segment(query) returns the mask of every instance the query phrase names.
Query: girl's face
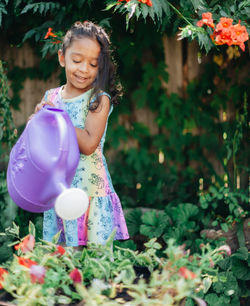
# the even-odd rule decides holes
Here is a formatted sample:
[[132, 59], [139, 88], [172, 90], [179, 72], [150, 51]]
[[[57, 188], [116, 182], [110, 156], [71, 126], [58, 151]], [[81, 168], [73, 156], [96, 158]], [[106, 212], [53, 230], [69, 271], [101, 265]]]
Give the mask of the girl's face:
[[60, 49], [58, 55], [60, 65], [65, 68], [67, 82], [66, 84], [67, 92], [71, 92], [72, 96], [75, 96], [83, 93], [90, 89], [98, 73], [98, 59], [101, 49], [99, 43], [95, 40], [85, 37], [79, 39], [75, 39], [70, 46], [66, 50], [64, 55]]

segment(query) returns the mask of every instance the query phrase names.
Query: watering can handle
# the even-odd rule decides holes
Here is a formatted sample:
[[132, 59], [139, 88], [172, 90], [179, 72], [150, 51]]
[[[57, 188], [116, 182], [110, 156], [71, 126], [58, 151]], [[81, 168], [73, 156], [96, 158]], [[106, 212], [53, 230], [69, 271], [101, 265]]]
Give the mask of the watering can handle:
[[[62, 114], [54, 117], [57, 123], [57, 127], [60, 131], [59, 136], [59, 147], [58, 149], [61, 154], [59, 155], [60, 157], [57, 162], [58, 165], [64, 165], [67, 159], [69, 148], [70, 143], [69, 141], [69, 137], [67, 124], [65, 119]], [[47, 110], [55, 112], [63, 113], [66, 111], [57, 108], [49, 107], [47, 104], [44, 108], [48, 109]]]

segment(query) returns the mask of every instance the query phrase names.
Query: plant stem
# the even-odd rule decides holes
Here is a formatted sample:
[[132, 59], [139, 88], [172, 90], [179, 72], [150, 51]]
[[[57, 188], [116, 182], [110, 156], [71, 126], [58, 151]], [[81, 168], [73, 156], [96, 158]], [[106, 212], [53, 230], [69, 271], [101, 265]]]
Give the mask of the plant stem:
[[167, 1], [170, 7], [174, 10], [177, 15], [187, 22], [187, 24], [192, 25], [192, 24], [179, 10], [168, 1]]

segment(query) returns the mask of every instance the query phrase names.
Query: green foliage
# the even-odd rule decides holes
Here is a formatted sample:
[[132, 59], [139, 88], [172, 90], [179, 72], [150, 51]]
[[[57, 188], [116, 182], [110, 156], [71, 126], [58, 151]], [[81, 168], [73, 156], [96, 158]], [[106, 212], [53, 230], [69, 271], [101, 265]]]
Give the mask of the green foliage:
[[118, 2], [113, 0], [108, 0], [110, 1], [106, 1], [107, 5], [106, 10], [114, 9], [114, 12], [118, 12], [122, 14], [126, 14], [126, 20], [127, 26], [128, 28], [129, 20], [134, 16], [136, 16], [136, 19], [143, 18], [145, 21], [148, 17], [151, 18], [155, 23], [157, 22], [162, 23], [164, 17], [165, 18], [169, 18], [170, 16], [170, 9], [169, 2], [167, 1], [154, 0], [152, 1], [153, 5], [149, 6], [145, 3], [138, 2], [137, 0], [132, 0], [128, 2], [124, 5], [121, 3], [118, 4]]
[[7, 14], [6, 5], [7, 7], [8, 1], [9, 0], [5, 0], [4, 2], [3, 0], [1, 4], [0, 2], [0, 27], [2, 23], [2, 17], [3, 19], [2, 15], [4, 14]]
[[21, 14], [24, 14], [28, 12], [28, 11], [32, 11], [33, 15], [34, 14], [37, 12], [42, 15], [46, 15], [48, 12], [52, 13], [59, 9], [60, 7], [60, 3], [56, 2], [40, 2], [36, 3], [28, 4], [22, 9]]
[[[162, 248], [155, 238], [145, 243], [145, 250], [140, 252], [117, 246], [111, 247], [115, 232], [113, 232], [106, 245], [90, 244], [80, 252], [71, 247], [63, 248], [51, 242], [41, 241], [29, 246], [29, 250], [23, 250], [19, 248], [13, 260], [5, 263], [3, 267], [8, 270], [8, 274], [4, 274], [1, 282], [3, 289], [12, 295], [14, 303], [21, 304], [38, 305], [57, 304], [70, 304], [83, 299], [87, 305], [92, 305], [94, 301], [96, 305], [119, 305], [128, 301], [133, 305], [172, 305], [179, 304], [186, 297], [197, 299], [197, 293], [202, 294], [201, 287], [204, 280], [203, 276], [213, 272], [216, 278], [216, 269], [211, 269], [210, 265], [211, 261], [215, 264], [224, 258], [219, 249], [212, 249], [208, 244], [203, 250], [202, 254], [189, 254], [182, 247], [178, 247], [173, 239], [167, 240], [167, 246], [162, 252], [162, 257], [157, 256], [157, 252]], [[19, 227], [14, 224], [12, 228], [8, 228], [4, 233], [19, 239], [15, 243], [25, 240], [20, 238]], [[39, 278], [31, 279], [30, 274], [34, 266], [44, 273]], [[70, 274], [76, 268], [81, 278], [74, 282]], [[30, 235], [35, 234], [34, 224], [30, 223], [29, 228]], [[145, 274], [136, 274], [140, 267]], [[230, 285], [226, 284], [226, 289], [231, 291]], [[226, 277], [221, 276], [219, 280], [224, 281]], [[217, 291], [219, 286], [214, 285]], [[29, 260], [33, 261], [30, 265]]]
[[1, 163], [7, 157], [3, 155], [9, 152], [8, 151], [13, 144], [16, 138], [16, 132], [12, 116], [10, 109], [10, 104], [11, 100], [9, 96], [9, 86], [8, 81], [4, 67], [2, 61], [0, 61], [0, 77], [1, 81], [0, 86], [0, 151]]
[[200, 291], [199, 296], [201, 297], [210, 305], [220, 305], [224, 304], [231, 305], [241, 305], [241, 297], [244, 297], [246, 302], [249, 300], [250, 292], [247, 281], [249, 282], [250, 278], [250, 254], [246, 248], [242, 247], [237, 250], [232, 256], [224, 258], [218, 262], [219, 271], [217, 275], [210, 278], [210, 282], [207, 281], [209, 284], [203, 292], [202, 294]]
[[[6, 74], [5, 68], [2, 61], [0, 61], [0, 123], [0, 166], [1, 170], [0, 177], [0, 212], [1, 210], [0, 219], [0, 231], [3, 231], [6, 227], [10, 226], [12, 222], [15, 218], [17, 213], [17, 207], [10, 198], [8, 194], [6, 180], [6, 175], [5, 171], [8, 160], [8, 156], [11, 147], [16, 139], [17, 132], [14, 125], [12, 115], [10, 109], [10, 104], [11, 100], [9, 96], [9, 87], [8, 80]], [[8, 244], [10, 242], [3, 237], [0, 237], [0, 255], [1, 261], [8, 259], [13, 253], [9, 251]]]
[[163, 212], [156, 212], [155, 210], [144, 213], [142, 217], [142, 223], [143, 223], [140, 227], [140, 233], [150, 238], [156, 237], [157, 238], [161, 236], [164, 232], [164, 231], [167, 227], [170, 221], [168, 216]]
[[247, 193], [243, 190], [232, 191], [228, 188], [224, 187], [217, 188], [214, 186], [210, 186], [208, 192], [200, 194], [200, 205], [202, 209], [204, 209], [206, 216], [207, 214], [206, 222], [205, 220], [206, 225], [220, 226], [226, 233], [233, 223], [240, 223], [243, 219], [249, 215], [248, 202], [249, 199]]

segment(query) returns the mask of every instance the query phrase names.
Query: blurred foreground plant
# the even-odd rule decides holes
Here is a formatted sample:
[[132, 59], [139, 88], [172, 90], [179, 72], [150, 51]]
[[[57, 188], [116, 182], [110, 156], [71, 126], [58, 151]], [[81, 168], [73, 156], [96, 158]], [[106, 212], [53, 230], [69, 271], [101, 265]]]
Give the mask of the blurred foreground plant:
[[[176, 246], [174, 240], [170, 239], [167, 243], [167, 248], [161, 252], [162, 256], [157, 255], [162, 246], [154, 238], [145, 244], [145, 252], [140, 252], [116, 246], [112, 248], [115, 230], [111, 235], [105, 246], [90, 244], [81, 252], [71, 247], [64, 247], [56, 245], [60, 232], [53, 238], [53, 242], [42, 241], [34, 242], [35, 226], [30, 222], [29, 228], [30, 234], [23, 239], [19, 238], [19, 228], [14, 224], [14, 228], [7, 228], [3, 235], [13, 235], [19, 240], [12, 243], [17, 251], [12, 261], [6, 262], [1, 269], [0, 281], [3, 289], [12, 295], [15, 304], [22, 305], [43, 305], [68, 304], [73, 301], [84, 300], [86, 305], [120, 305], [129, 301], [130, 305], [177, 305], [187, 297], [194, 298], [199, 305], [205, 305], [203, 301], [197, 298], [197, 293], [203, 289], [202, 275], [216, 274], [216, 269], [211, 265], [211, 261], [215, 264], [224, 257], [219, 249], [213, 250], [207, 245], [201, 255], [192, 255], [182, 247]], [[143, 279], [143, 274], [136, 274], [136, 267], [144, 267], [149, 273], [147, 279]]]

